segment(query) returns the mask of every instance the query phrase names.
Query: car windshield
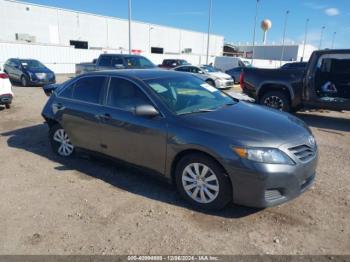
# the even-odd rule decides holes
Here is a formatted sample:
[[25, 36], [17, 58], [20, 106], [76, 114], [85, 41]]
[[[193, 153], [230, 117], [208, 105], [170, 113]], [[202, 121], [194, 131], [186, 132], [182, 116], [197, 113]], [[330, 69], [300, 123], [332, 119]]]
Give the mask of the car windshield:
[[195, 76], [177, 76], [177, 77], [153, 79], [145, 81], [157, 95], [167, 106], [171, 111], [178, 115], [214, 111], [226, 106], [230, 106], [236, 103], [236, 100], [208, 84]]
[[178, 64], [181, 65], [189, 65], [189, 63], [185, 60], [178, 60]]
[[251, 67], [252, 66], [250, 62], [248, 61], [243, 61], [244, 65], [247, 67]]
[[125, 61], [126, 61], [128, 67], [131, 68], [153, 68], [156, 66], [153, 63], [144, 57], [138, 57], [134, 56], [136, 57], [125, 57]]
[[20, 60], [21, 64], [24, 68], [37, 68], [37, 69], [41, 68], [45, 68], [45, 66], [43, 64], [36, 60]]
[[204, 66], [200, 68], [205, 71], [211, 73], [217, 72], [221, 71], [211, 66]]

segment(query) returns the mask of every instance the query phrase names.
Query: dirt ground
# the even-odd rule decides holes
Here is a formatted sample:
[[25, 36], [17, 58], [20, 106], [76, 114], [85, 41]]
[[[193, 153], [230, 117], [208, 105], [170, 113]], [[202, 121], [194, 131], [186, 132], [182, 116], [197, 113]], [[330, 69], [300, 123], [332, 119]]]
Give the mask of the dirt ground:
[[316, 181], [313, 187], [299, 198], [280, 206], [262, 210], [253, 209], [231, 205], [222, 211], [214, 213], [204, 213], [191, 210], [179, 196], [173, 187], [130, 168], [118, 166], [108, 161], [92, 160], [82, 155], [70, 160], [64, 160], [54, 155], [50, 149], [46, 127], [43, 123], [40, 113], [47, 98], [39, 87], [13, 87], [16, 97], [10, 110], [0, 108], [0, 254], [267, 254], [350, 254], [350, 112], [307, 112], [296, 114], [311, 127], [319, 145], [320, 157]]

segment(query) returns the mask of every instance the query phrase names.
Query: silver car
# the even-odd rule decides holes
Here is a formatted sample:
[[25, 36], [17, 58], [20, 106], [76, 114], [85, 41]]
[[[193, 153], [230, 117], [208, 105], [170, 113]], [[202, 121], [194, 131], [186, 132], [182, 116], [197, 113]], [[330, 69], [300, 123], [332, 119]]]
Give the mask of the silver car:
[[210, 66], [203, 66], [183, 65], [185, 66], [180, 66], [173, 69], [173, 70], [178, 71], [191, 73], [195, 75], [203, 80], [212, 86], [213, 86], [219, 89], [228, 89], [234, 86], [234, 82], [231, 76], [220, 71]]

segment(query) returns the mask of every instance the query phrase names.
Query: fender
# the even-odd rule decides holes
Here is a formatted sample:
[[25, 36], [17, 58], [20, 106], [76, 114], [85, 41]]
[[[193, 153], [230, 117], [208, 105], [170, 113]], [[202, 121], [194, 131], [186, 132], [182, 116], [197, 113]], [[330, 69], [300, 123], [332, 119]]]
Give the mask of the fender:
[[264, 85], [277, 85], [282, 87], [282, 86], [288, 89], [290, 96], [292, 105], [295, 97], [295, 93], [293, 87], [288, 83], [280, 81], [264, 81], [258, 86], [257, 91], [257, 96], [258, 98], [262, 90]]

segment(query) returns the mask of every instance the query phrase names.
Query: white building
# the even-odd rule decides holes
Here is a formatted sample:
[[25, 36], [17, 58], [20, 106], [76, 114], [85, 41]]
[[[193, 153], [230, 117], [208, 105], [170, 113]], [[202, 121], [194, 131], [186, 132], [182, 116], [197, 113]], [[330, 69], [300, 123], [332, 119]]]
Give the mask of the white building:
[[[9, 0], [0, 0], [0, 22], [1, 26], [0, 43], [0, 64], [5, 62], [8, 57], [28, 57], [39, 59], [53, 67], [60, 72], [66, 71], [71, 72], [75, 63], [90, 61], [100, 53], [107, 52], [128, 53], [128, 20], [92, 14]], [[132, 50], [148, 57], [155, 63], [160, 63], [163, 58], [170, 58], [179, 57], [188, 59], [193, 63], [204, 63], [207, 49], [207, 33], [197, 32], [135, 21], [132, 21]], [[211, 62], [213, 57], [222, 54], [224, 40], [224, 36], [211, 35], [209, 53]]]
[[[282, 52], [283, 46], [281, 45], [260, 45], [255, 45], [254, 52], [254, 67], [271, 68], [276, 68], [288, 62], [292, 62], [303, 61], [307, 62], [311, 56], [312, 52], [316, 50], [315, 46], [309, 45], [305, 45], [305, 51], [303, 44], [292, 44], [294, 45], [287, 44], [284, 46], [284, 50]], [[252, 58], [253, 50], [253, 45], [246, 45], [224, 44], [224, 55], [229, 56], [237, 56], [250, 59]]]
[[[254, 49], [255, 51], [254, 59], [271, 60], [294, 61], [301, 61], [302, 57], [303, 57], [304, 45], [300, 44], [285, 44], [283, 52], [283, 45], [256, 45]], [[253, 45], [236, 45], [238, 51], [244, 52], [247, 58], [251, 58], [253, 51]], [[308, 61], [313, 51], [317, 50], [314, 46], [306, 44], [305, 47], [304, 57], [303, 61]], [[282, 57], [282, 52], [284, 53]]]

